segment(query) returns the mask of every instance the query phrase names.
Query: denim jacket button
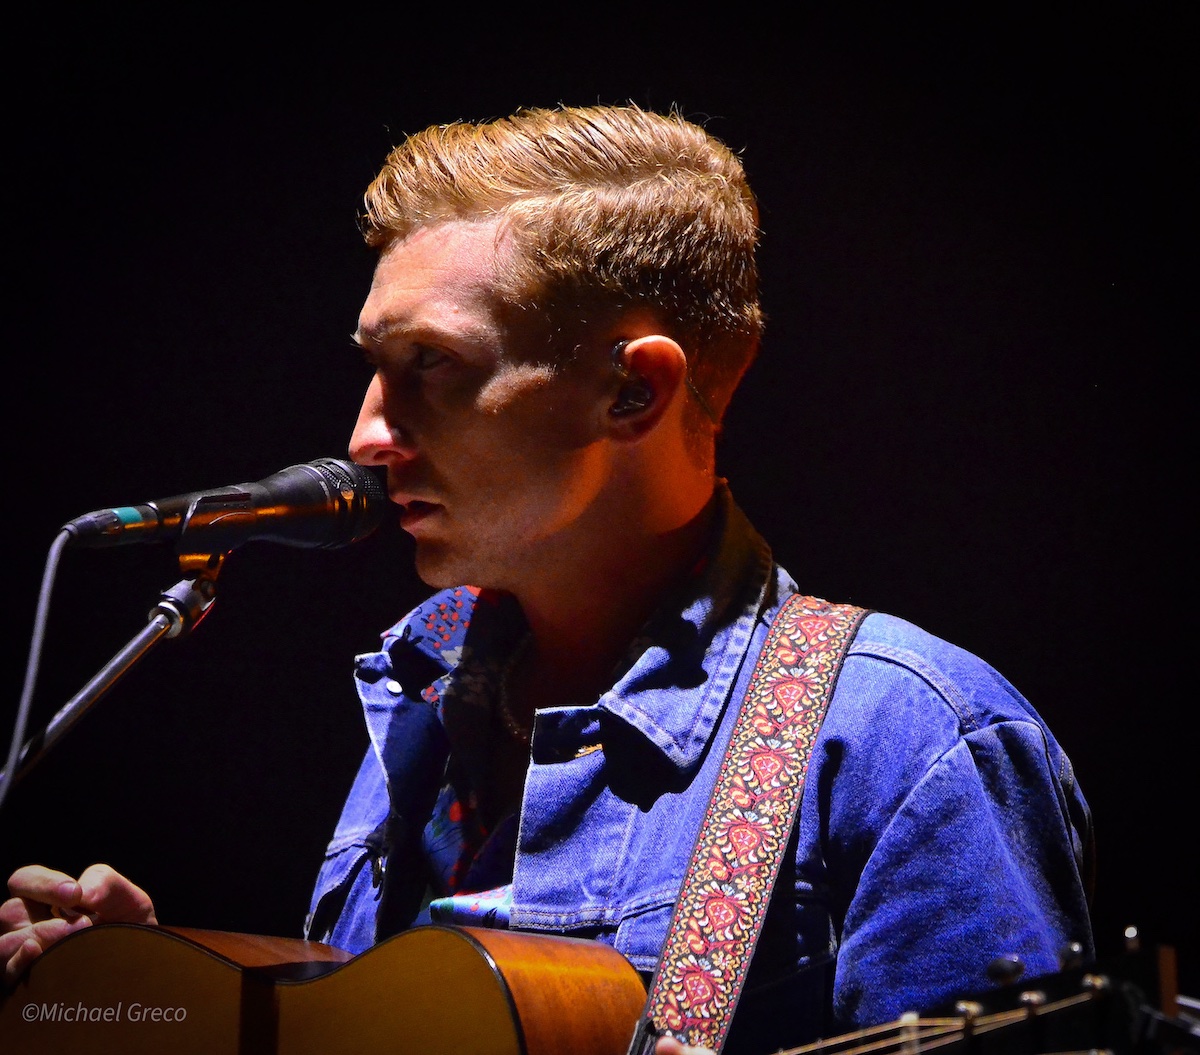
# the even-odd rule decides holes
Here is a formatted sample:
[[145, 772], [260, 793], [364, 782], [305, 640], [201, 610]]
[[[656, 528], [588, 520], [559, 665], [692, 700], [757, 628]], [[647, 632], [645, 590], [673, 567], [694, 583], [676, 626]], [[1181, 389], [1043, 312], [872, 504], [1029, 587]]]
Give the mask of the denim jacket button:
[[385, 687], [390, 694], [397, 695], [401, 695], [403, 690], [399, 682], [393, 679], [389, 679], [385, 684]]

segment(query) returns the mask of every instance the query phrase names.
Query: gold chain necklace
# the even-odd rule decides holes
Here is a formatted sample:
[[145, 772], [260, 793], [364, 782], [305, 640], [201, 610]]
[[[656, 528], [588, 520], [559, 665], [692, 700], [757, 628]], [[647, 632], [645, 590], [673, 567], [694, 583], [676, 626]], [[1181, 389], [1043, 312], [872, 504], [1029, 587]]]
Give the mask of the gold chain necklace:
[[528, 745], [531, 739], [532, 718], [528, 724], [518, 721], [512, 710], [510, 696], [510, 684], [514, 671], [525, 655], [532, 641], [532, 633], [527, 633], [518, 644], [501, 672], [497, 711], [507, 732], [520, 743]]

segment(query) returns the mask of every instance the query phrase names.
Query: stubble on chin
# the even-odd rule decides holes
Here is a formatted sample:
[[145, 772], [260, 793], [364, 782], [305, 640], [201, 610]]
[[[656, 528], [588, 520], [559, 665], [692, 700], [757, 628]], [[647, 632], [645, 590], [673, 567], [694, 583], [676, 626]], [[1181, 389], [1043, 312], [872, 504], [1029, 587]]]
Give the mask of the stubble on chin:
[[416, 544], [414, 561], [416, 574], [424, 584], [433, 589], [443, 589], [464, 584], [463, 580], [453, 575], [455, 563], [450, 558], [443, 544], [419, 540]]

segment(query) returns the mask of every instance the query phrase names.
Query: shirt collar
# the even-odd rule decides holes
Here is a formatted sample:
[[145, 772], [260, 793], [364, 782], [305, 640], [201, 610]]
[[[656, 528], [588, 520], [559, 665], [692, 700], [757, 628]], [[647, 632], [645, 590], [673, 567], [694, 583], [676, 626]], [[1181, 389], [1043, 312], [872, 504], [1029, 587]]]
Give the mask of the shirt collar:
[[601, 698], [600, 705], [644, 735], [675, 767], [688, 768], [699, 760], [722, 713], [744, 659], [766, 597], [772, 566], [771, 551], [734, 502], [723, 482], [717, 488], [717, 510], [712, 541], [694, 573], [662, 607], [631, 648], [631, 666], [611, 690]]
[[[716, 513], [710, 544], [691, 574], [652, 617], [630, 647], [621, 677], [597, 704], [641, 734], [674, 765], [682, 769], [696, 764], [710, 739], [742, 665], [767, 594], [772, 568], [771, 552], [734, 501], [723, 480], [716, 486]], [[410, 696], [419, 695], [437, 705], [461, 683], [477, 701], [493, 692], [502, 664], [524, 632], [524, 622], [512, 597], [464, 587], [435, 594], [385, 633], [383, 642], [390, 673]]]

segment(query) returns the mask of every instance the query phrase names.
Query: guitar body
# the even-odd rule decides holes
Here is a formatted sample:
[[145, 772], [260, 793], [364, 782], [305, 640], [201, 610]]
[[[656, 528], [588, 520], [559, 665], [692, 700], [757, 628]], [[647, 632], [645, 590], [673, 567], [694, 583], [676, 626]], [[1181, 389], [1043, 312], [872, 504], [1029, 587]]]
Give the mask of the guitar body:
[[604, 944], [576, 939], [471, 928], [424, 927], [400, 934], [356, 957], [316, 942], [209, 931], [113, 924], [78, 931], [43, 954], [0, 1005], [0, 1050], [36, 1055], [332, 1055], [349, 1050], [398, 1055], [541, 1055], [569, 1051], [592, 1055], [624, 1055], [647, 998], [641, 978], [625, 958]]
[[[356, 957], [318, 942], [211, 931], [113, 924], [78, 931], [43, 953], [17, 985], [0, 998], [0, 1052], [18, 1055], [341, 1055], [345, 1052], [395, 1055], [626, 1055], [647, 998], [641, 977], [617, 951], [598, 942], [497, 930], [428, 926], [405, 932]], [[906, 1055], [927, 1051], [1004, 1055], [1087, 1049], [1139, 1055], [1200, 1052], [1200, 1032], [1148, 1007], [1146, 995], [1161, 992], [1162, 954], [1154, 965], [1143, 956], [1127, 957], [1115, 970], [1080, 967], [958, 1001], [952, 1006], [779, 1054], [800, 1055], [855, 1050]]]
[[541, 1055], [573, 1051], [593, 1055], [625, 1055], [646, 1001], [646, 991], [636, 970], [615, 950], [598, 942], [487, 929], [421, 927], [392, 938], [317, 980], [276, 983], [279, 1014], [278, 1055], [317, 1055], [344, 1050], [350, 1037], [355, 1050], [426, 1055], [442, 1052], [487, 1055]]

